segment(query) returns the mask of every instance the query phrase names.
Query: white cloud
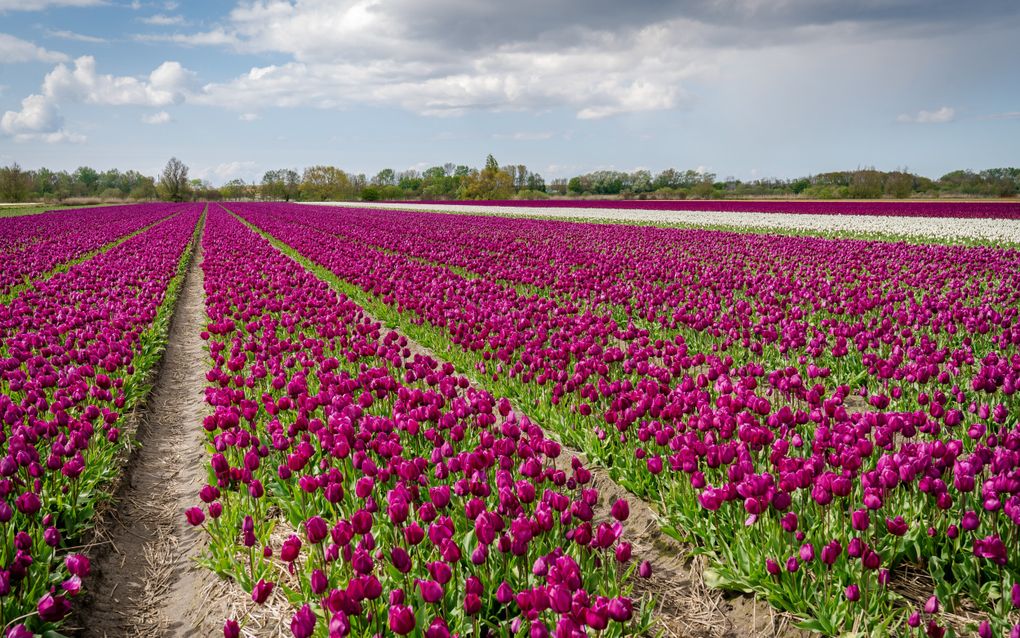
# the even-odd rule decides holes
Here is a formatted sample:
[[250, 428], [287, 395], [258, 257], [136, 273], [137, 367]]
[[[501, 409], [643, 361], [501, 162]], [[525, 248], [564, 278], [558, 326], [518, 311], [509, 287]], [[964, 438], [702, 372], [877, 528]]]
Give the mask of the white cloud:
[[551, 132], [515, 132], [508, 134], [494, 134], [492, 138], [502, 140], [525, 141], [539, 141], [551, 139], [555, 134]]
[[56, 107], [43, 95], [33, 94], [22, 100], [21, 111], [6, 111], [0, 120], [0, 131], [7, 135], [14, 137], [16, 141], [42, 141], [47, 143], [68, 142], [82, 142], [86, 140], [83, 136], [68, 132], [63, 129], [63, 119]]
[[[398, 56], [364, 59], [365, 52], [352, 51], [349, 56], [338, 56], [336, 61], [318, 62], [314, 53], [296, 53], [297, 61], [255, 68], [229, 82], [208, 84], [195, 100], [204, 104], [257, 103], [283, 107], [302, 106], [337, 108], [355, 104], [399, 106], [416, 113], [438, 116], [458, 115], [475, 110], [542, 110], [563, 106], [574, 109], [580, 119], [594, 119], [623, 113], [673, 108], [686, 105], [691, 98], [681, 85], [686, 79], [713, 72], [715, 63], [701, 63], [694, 54], [671, 44], [669, 29], [655, 27], [627, 35], [587, 34], [583, 43], [560, 50], [538, 50], [518, 44], [475, 56], [462, 56], [458, 62], [430, 61], [428, 55], [417, 57], [413, 46]], [[317, 60], [304, 63], [301, 58]]]
[[0, 0], [0, 13], [8, 11], [41, 11], [53, 7], [80, 7], [95, 6], [106, 4], [106, 0]]
[[51, 37], [59, 38], [76, 41], [99, 44], [109, 42], [104, 38], [82, 34], [66, 30], [62, 30], [46, 29], [45, 34]]
[[59, 62], [69, 59], [65, 54], [48, 50], [29, 42], [8, 34], [0, 33], [0, 64], [7, 63], [39, 61], [46, 62]]
[[[39, 140], [48, 142], [69, 141], [84, 141], [84, 137], [64, 130], [58, 105], [79, 102], [101, 105], [165, 106], [183, 101], [194, 82], [195, 74], [173, 61], [164, 62], [144, 78], [96, 73], [95, 60], [90, 55], [75, 59], [73, 70], [61, 63], [44, 77], [41, 94], [34, 94], [23, 99], [21, 111], [7, 111], [0, 122], [0, 131], [19, 140]], [[158, 124], [170, 121], [170, 116], [164, 111], [142, 118], [147, 123]]]
[[947, 106], [943, 106], [933, 111], [921, 110], [914, 114], [902, 114], [897, 117], [897, 121], [903, 123], [934, 124], [952, 122], [955, 118], [956, 113], [955, 109]]
[[91, 104], [161, 106], [183, 102], [186, 93], [194, 80], [195, 74], [174, 61], [165, 62], [151, 72], [147, 79], [141, 79], [131, 76], [117, 76], [96, 73], [95, 60], [90, 56], [83, 56], [75, 59], [73, 71], [62, 63], [45, 76], [43, 83], [43, 94], [57, 102], [79, 101]]
[[256, 113], [243, 113], [239, 116], [239, 120], [246, 122], [253, 122], [260, 119], [260, 115]]
[[1010, 112], [1006, 112], [996, 113], [984, 116], [979, 119], [999, 120], [1020, 119], [1020, 111], [1014, 111]]
[[188, 34], [137, 34], [131, 37], [135, 40], [141, 42], [168, 42], [188, 46], [237, 46], [239, 42], [236, 36], [221, 29], [216, 29], [211, 31]]
[[136, 10], [136, 11], [142, 8], [142, 3], [138, 0], [132, 0], [132, 1], [129, 6], [132, 10]]
[[233, 161], [206, 167], [199, 167], [194, 170], [194, 174], [197, 178], [210, 181], [221, 184], [236, 178], [240, 178], [253, 179], [257, 164], [253, 161]]
[[[136, 39], [194, 45], [228, 46], [242, 53], [281, 53], [292, 58], [282, 63], [256, 68], [231, 80], [207, 85], [197, 100], [206, 104], [257, 102], [283, 107], [302, 106], [337, 108], [353, 105], [399, 106], [416, 113], [439, 116], [459, 115], [474, 110], [543, 110], [559, 107], [571, 108], [580, 119], [595, 119], [623, 113], [675, 108], [687, 105], [691, 99], [683, 84], [689, 79], [714, 72], [720, 56], [706, 54], [691, 35], [695, 23], [685, 19], [669, 20], [640, 28], [601, 25], [597, 28], [555, 25], [476, 46], [454, 44], [452, 36], [433, 25], [441, 20], [374, 0], [326, 2], [301, 1], [238, 3], [226, 25], [206, 33], [138, 35]], [[463, 20], [479, 22], [490, 8], [471, 9]], [[451, 3], [440, 3], [440, 15], [451, 10]]]
[[7, 111], [0, 120], [0, 129], [10, 135], [29, 133], [52, 132], [57, 130], [63, 125], [63, 119], [57, 108], [42, 95], [34, 94], [22, 99], [22, 107], [20, 111]]
[[159, 111], [159, 112], [143, 116], [142, 119], [143, 123], [154, 125], [158, 125], [168, 123], [172, 121], [172, 119], [169, 113], [165, 111]]
[[182, 15], [175, 15], [155, 14], [155, 15], [143, 18], [140, 18], [140, 21], [146, 24], [158, 26], [173, 26], [186, 24], [186, 21]]

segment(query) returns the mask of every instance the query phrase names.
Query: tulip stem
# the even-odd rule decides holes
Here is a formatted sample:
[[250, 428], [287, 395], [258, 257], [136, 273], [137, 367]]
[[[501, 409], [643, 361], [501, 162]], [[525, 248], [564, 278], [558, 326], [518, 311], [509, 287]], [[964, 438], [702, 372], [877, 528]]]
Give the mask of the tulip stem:
[[13, 619], [7, 622], [3, 627], [3, 631], [5, 635], [8, 628], [19, 621], [30, 617], [38, 614], [38, 610], [34, 610]]

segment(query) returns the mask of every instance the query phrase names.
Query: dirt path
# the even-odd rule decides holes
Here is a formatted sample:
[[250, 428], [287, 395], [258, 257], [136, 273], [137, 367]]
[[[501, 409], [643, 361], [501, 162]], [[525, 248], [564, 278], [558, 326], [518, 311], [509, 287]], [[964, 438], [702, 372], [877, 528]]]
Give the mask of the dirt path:
[[78, 635], [84, 638], [109, 638], [124, 636], [209, 636], [221, 631], [222, 613], [206, 599], [209, 589], [215, 586], [216, 576], [193, 562], [203, 548], [204, 536], [186, 523], [182, 512], [196, 503], [198, 490], [204, 482], [204, 437], [200, 424], [206, 411], [204, 395], [207, 354], [199, 335], [205, 320], [201, 245], [191, 263], [175, 309], [166, 352], [137, 433], [141, 447], [132, 456], [97, 544], [104, 549], [94, 556], [91, 599], [78, 620]]

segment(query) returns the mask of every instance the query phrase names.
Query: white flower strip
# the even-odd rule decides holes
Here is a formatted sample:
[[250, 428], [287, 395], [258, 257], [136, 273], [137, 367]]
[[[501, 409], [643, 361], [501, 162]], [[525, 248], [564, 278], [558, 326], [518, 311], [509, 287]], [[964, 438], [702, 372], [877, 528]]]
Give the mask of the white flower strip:
[[878, 233], [898, 236], [946, 240], [983, 240], [997, 242], [1020, 243], [1020, 220], [851, 215], [836, 214], [830, 215], [778, 213], [631, 209], [627, 208], [537, 207], [494, 206], [462, 204], [347, 202], [332, 202], [319, 205], [484, 214], [529, 217], [579, 218], [597, 220], [630, 221], [641, 223], [672, 223], [708, 226], [719, 226], [829, 233]]

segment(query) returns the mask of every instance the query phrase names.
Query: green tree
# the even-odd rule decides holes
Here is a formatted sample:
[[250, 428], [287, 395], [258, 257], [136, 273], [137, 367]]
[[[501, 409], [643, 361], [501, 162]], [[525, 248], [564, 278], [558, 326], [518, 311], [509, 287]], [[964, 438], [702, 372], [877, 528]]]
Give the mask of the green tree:
[[0, 200], [7, 202], [21, 202], [26, 201], [31, 187], [31, 179], [30, 175], [23, 171], [17, 163], [14, 163], [6, 167], [0, 167]]
[[81, 166], [73, 173], [72, 177], [75, 183], [79, 185], [79, 194], [84, 195], [93, 195], [97, 193], [97, 187], [100, 177], [99, 173], [93, 168], [86, 166]]
[[176, 157], [172, 157], [167, 163], [161, 174], [157, 188], [160, 197], [165, 200], [179, 202], [188, 199], [190, 195], [188, 176], [188, 167]]
[[372, 184], [376, 186], [385, 186], [396, 185], [396, 175], [393, 169], [385, 168], [378, 172], [376, 176], [372, 180]]
[[872, 199], [881, 197], [883, 190], [883, 181], [881, 173], [873, 169], [857, 170], [853, 173], [850, 181], [848, 194], [850, 198], [859, 199]]
[[352, 198], [354, 194], [350, 179], [344, 171], [336, 167], [330, 166], [318, 165], [305, 168], [300, 186], [301, 198], [312, 201], [333, 201]]
[[486, 160], [485, 167], [480, 171], [473, 171], [463, 178], [458, 193], [461, 199], [508, 199], [514, 194], [514, 180], [508, 171], [501, 170], [491, 153]]
[[884, 189], [885, 194], [900, 199], [909, 197], [913, 191], [914, 187], [914, 180], [912, 175], [906, 172], [897, 171], [888, 174], [885, 180]]
[[260, 196], [264, 199], [273, 199], [289, 201], [296, 198], [299, 192], [301, 183], [299, 174], [291, 169], [268, 170], [264, 175], [260, 187]]

